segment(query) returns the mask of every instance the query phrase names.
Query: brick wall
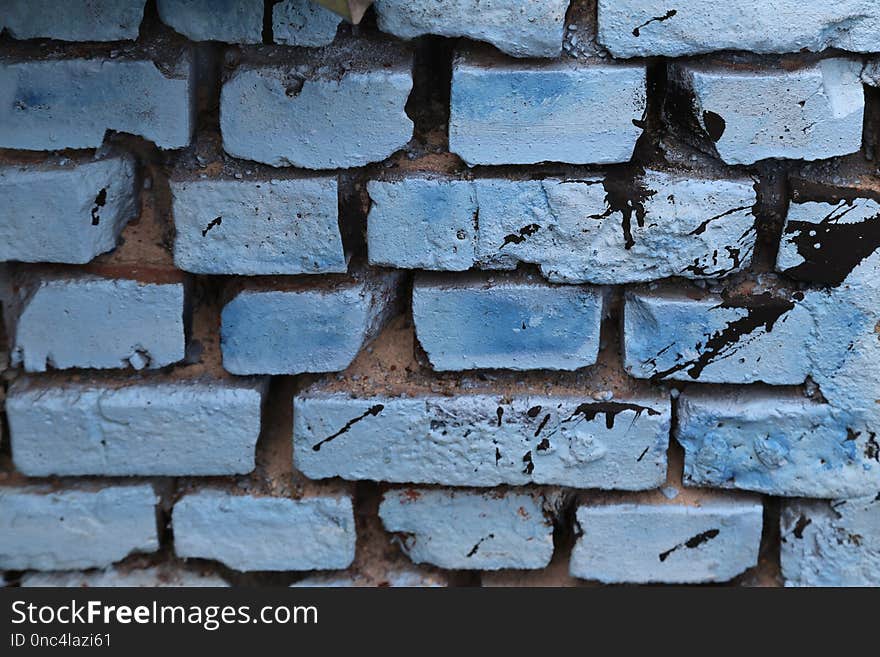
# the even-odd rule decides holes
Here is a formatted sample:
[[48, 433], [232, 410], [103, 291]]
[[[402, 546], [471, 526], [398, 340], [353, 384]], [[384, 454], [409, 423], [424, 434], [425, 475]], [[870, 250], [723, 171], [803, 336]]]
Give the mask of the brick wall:
[[484, 586], [710, 582], [775, 586], [880, 584], [880, 177], [874, 157], [880, 142], [880, 6], [872, 0], [807, 3], [791, 0], [678, 0], [668, 7], [644, 0], [378, 0], [362, 24], [353, 27], [309, 0], [6, 0], [0, 8], [0, 344], [0, 568], [8, 585], [105, 585]]

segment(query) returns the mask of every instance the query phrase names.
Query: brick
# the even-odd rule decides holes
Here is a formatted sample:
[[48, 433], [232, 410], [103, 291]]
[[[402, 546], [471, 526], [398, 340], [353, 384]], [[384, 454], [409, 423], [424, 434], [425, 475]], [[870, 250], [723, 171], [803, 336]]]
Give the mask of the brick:
[[773, 385], [802, 384], [810, 372], [810, 364], [804, 354], [812, 338], [814, 321], [806, 305], [795, 300], [777, 299], [765, 293], [739, 301], [727, 301], [714, 294], [697, 300], [680, 291], [658, 292], [628, 291], [625, 298], [624, 319], [624, 367], [635, 378], [690, 380], [712, 383], [749, 383], [762, 381]]
[[771, 3], [757, 3], [752, 0], [679, 0], [668, 10], [645, 0], [598, 0], [599, 41], [616, 57], [668, 56], [673, 57], [725, 50], [745, 50], [760, 53], [780, 53], [823, 50], [829, 48], [863, 52], [876, 51], [876, 35], [880, 27], [880, 8], [871, 0], [840, 0], [834, 3], [812, 4], [794, 0], [777, 0]]
[[450, 271], [465, 271], [475, 264], [476, 219], [477, 211], [476, 191], [473, 182], [429, 177], [413, 177], [395, 181], [370, 181], [367, 186], [371, 202], [367, 224], [368, 255], [371, 264], [399, 268]]
[[362, 576], [357, 573], [323, 574], [305, 577], [290, 586], [294, 588], [325, 588], [329, 587], [338, 588], [369, 587], [414, 588], [436, 588], [449, 586], [446, 578], [440, 573], [434, 573], [411, 567], [388, 570], [380, 580]]
[[634, 123], [642, 120], [646, 99], [645, 69], [643, 65], [594, 63], [584, 64], [566, 60], [544, 63], [497, 59], [486, 54], [466, 53], [457, 55], [453, 63], [449, 136], [449, 148], [471, 165], [529, 164], [547, 161], [579, 164], [628, 162], [642, 130]]
[[[260, 382], [223, 382], [203, 378], [190, 381], [146, 381], [121, 385], [99, 380], [52, 385], [36, 379], [18, 379], [10, 389], [6, 407], [10, 428], [14, 462], [19, 471], [29, 476], [70, 475], [163, 475], [167, 476], [239, 474], [250, 472], [254, 467], [254, 450], [260, 431], [261, 404], [266, 386]], [[64, 433], [46, 432], [46, 427], [64, 427]]]
[[684, 477], [688, 485], [743, 489], [781, 496], [832, 497], [852, 497], [880, 489], [880, 468], [874, 457], [877, 443], [868, 432], [858, 432], [848, 426], [848, 415], [827, 404], [820, 404], [793, 393], [751, 389], [725, 392], [711, 389], [707, 391], [687, 390], [678, 400], [678, 420], [675, 438], [685, 449]]
[[0, 147], [30, 150], [56, 150], [70, 148], [94, 148], [101, 145], [108, 130], [138, 135], [152, 141], [162, 149], [176, 149], [188, 144], [194, 128], [194, 106], [195, 84], [190, 53], [183, 49], [172, 63], [159, 67], [155, 61], [135, 55], [114, 58], [81, 58], [19, 59], [9, 53], [0, 59], [0, 97], [5, 99], [0, 110]]
[[441, 4], [429, 1], [393, 0], [377, 0], [375, 7], [379, 28], [403, 39], [409, 39], [428, 34], [434, 34], [449, 37], [465, 37], [490, 43], [509, 55], [517, 57], [558, 57], [562, 52], [563, 29], [569, 0], [547, 0], [537, 3], [526, 0], [508, 0], [487, 5], [479, 0], [452, 0]]
[[464, 277], [423, 275], [417, 277], [413, 285], [412, 310], [417, 336], [434, 369], [440, 371], [452, 371], [482, 368], [524, 370], [532, 369], [573, 370], [595, 364], [598, 355], [601, 320], [603, 315], [603, 293], [595, 288], [579, 286], [553, 286], [536, 281], [534, 277], [473, 275]]
[[552, 522], [546, 517], [543, 509], [544, 499], [540, 495], [523, 493], [474, 492], [430, 489], [402, 489], [386, 492], [379, 507], [379, 513], [386, 530], [399, 534], [403, 551], [416, 563], [429, 563], [448, 569], [497, 570], [503, 568], [531, 569], [544, 568], [549, 562], [553, 553]]
[[274, 5], [272, 11], [273, 36], [275, 43], [291, 46], [316, 47], [327, 45], [334, 40], [339, 25], [342, 21], [341, 17], [325, 8], [309, 0], [285, 0]]
[[437, 395], [355, 398], [348, 394], [306, 390], [294, 398], [294, 462], [307, 477], [318, 479], [340, 476], [344, 479], [486, 487], [502, 484], [555, 484], [586, 488], [639, 490], [657, 487], [665, 478], [671, 403], [662, 398], [593, 402], [574, 397], [468, 394], [452, 397]]
[[228, 583], [220, 577], [212, 574], [205, 574], [179, 567], [153, 567], [124, 569], [119, 566], [104, 570], [81, 572], [63, 572], [29, 573], [22, 576], [21, 587], [50, 587], [101, 588], [124, 587], [229, 587]]
[[828, 502], [822, 501], [791, 500], [784, 503], [781, 515], [781, 567], [785, 585], [792, 587], [815, 586], [827, 587], [880, 586], [880, 494], [866, 497]]
[[355, 531], [351, 498], [346, 496], [326, 496], [298, 500], [283, 498], [236, 495], [217, 490], [205, 490], [182, 497], [173, 508], [175, 552], [180, 557], [216, 560], [238, 571], [301, 570], [346, 568], [354, 559]]
[[756, 500], [725, 500], [719, 499], [705, 500], [700, 506], [674, 503], [612, 503], [580, 506], [575, 514], [581, 534], [572, 551], [570, 569], [572, 576], [607, 583], [686, 583], [721, 582], [729, 580], [757, 563], [763, 520], [762, 504]]
[[176, 233], [174, 249], [175, 265], [186, 271], [202, 274], [229, 274], [250, 275], [344, 273], [348, 265], [339, 228], [337, 182], [335, 177], [255, 180], [220, 179], [171, 180]]
[[472, 181], [422, 176], [390, 181], [371, 181], [367, 187], [373, 203], [368, 217], [368, 248], [371, 264], [445, 271], [462, 271], [475, 266], [484, 269], [514, 269], [519, 263], [539, 264], [543, 276], [553, 282], [614, 284], [645, 281], [674, 276], [697, 279], [724, 276], [749, 266], [756, 239], [754, 209], [756, 198], [753, 181], [739, 178], [723, 180], [650, 170], [629, 180], [616, 177], [552, 178], [533, 180], [478, 178]]
[[148, 485], [110, 486], [98, 490], [76, 489], [53, 491], [36, 486], [0, 487], [0, 568], [11, 570], [58, 570], [106, 567], [133, 552], [152, 552], [158, 549], [157, 523], [155, 506], [158, 500], [152, 487]]
[[863, 64], [856, 60], [833, 58], [798, 68], [777, 68], [763, 69], [726, 67], [722, 65], [681, 63], [670, 66], [669, 78], [674, 87], [691, 98], [694, 118], [722, 160], [729, 164], [750, 164], [768, 158], [782, 158], [814, 160], [854, 153], [861, 149], [864, 111], [864, 93], [860, 75]]
[[105, 41], [132, 40], [137, 38], [144, 11], [145, 0], [66, 0], [62, 3], [55, 0], [5, 0], [0, 8], [0, 30], [6, 29], [14, 39], [47, 38], [68, 41]]
[[98, 159], [68, 158], [36, 164], [23, 163], [0, 165], [0, 194], [4, 199], [4, 206], [0, 214], [0, 260], [85, 264], [100, 254], [115, 249], [122, 228], [138, 213], [138, 194], [135, 162], [130, 156], [118, 155]]
[[221, 127], [224, 148], [229, 155], [277, 166], [296, 166], [311, 169], [326, 169], [356, 167], [384, 159], [407, 144], [412, 136], [413, 125], [404, 108], [412, 87], [411, 56], [392, 46], [377, 50], [356, 43], [340, 46], [338, 50], [322, 49], [304, 62], [279, 65], [242, 64], [223, 85], [221, 96]]
[[157, 0], [157, 8], [161, 20], [179, 33], [194, 41], [204, 41], [213, 40], [231, 43], [256, 44], [262, 43], [263, 13], [263, 3], [253, 0]]
[[26, 371], [41, 372], [48, 369], [87, 368], [161, 368], [184, 358], [184, 287], [182, 283], [144, 283], [133, 280], [100, 278], [92, 275], [51, 275], [28, 281], [20, 296], [20, 310], [13, 319], [13, 365], [22, 365]]
[[224, 369], [235, 374], [290, 374], [339, 371], [347, 367], [365, 344], [375, 336], [395, 307], [396, 290], [401, 278], [392, 271], [335, 286], [277, 290], [247, 286], [223, 308], [221, 322], [221, 341]]

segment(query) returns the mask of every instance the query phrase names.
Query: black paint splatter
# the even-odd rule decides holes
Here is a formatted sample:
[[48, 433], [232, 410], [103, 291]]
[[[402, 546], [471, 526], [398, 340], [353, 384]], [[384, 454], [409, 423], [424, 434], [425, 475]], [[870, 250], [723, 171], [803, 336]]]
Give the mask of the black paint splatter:
[[580, 404], [571, 415], [562, 422], [569, 422], [580, 416], [588, 421], [592, 421], [601, 413], [605, 414], [607, 428], [612, 429], [615, 423], [615, 419], [618, 414], [624, 411], [634, 411], [636, 414], [634, 420], [639, 418], [645, 411], [650, 416], [655, 416], [660, 414], [660, 412], [652, 408], [631, 403], [615, 402], [589, 402]]
[[499, 248], [503, 248], [509, 244], [520, 244], [526, 240], [526, 238], [536, 233], [541, 228], [540, 225], [532, 223], [519, 229], [518, 233], [515, 233], [505, 236], [503, 243]]
[[645, 27], [652, 23], [657, 22], [662, 22], [667, 20], [673, 17], [677, 14], [677, 10], [668, 10], [665, 15], [652, 18], [635, 28], [634, 28], [632, 32], [633, 36], [638, 37], [640, 36], [640, 30]]
[[502, 426], [502, 419], [504, 412], [504, 411], [502, 407], [498, 407], [496, 411], [497, 419], [497, 426], [500, 427]]
[[370, 408], [361, 415], [348, 421], [340, 430], [312, 446], [313, 451], [319, 451], [323, 445], [335, 439], [350, 430], [353, 425], [369, 416], [376, 416], [384, 410], [384, 404], [376, 404]]
[[808, 525], [812, 523], [811, 519], [803, 515], [801, 515], [798, 520], [793, 531], [794, 536], [798, 539], [803, 539], [803, 532]]
[[643, 182], [643, 172], [640, 171], [633, 175], [624, 171], [615, 171], [607, 174], [602, 182], [606, 192], [605, 202], [606, 210], [602, 213], [588, 216], [592, 219], [606, 219], [618, 211], [621, 215], [621, 224], [624, 240], [625, 249], [630, 250], [635, 244], [632, 232], [632, 222], [634, 217], [639, 227], [644, 227], [646, 212], [644, 205], [646, 200], [655, 195], [657, 191], [646, 189]]
[[522, 460], [524, 464], [523, 474], [530, 475], [534, 472], [534, 464], [532, 460], [532, 453], [533, 452], [529, 451], [524, 454]]
[[106, 188], [102, 188], [97, 195], [94, 201], [94, 204], [91, 210], [91, 222], [92, 226], [98, 226], [100, 222], [100, 217], [99, 215], [100, 209], [106, 205], [107, 196], [107, 192]]
[[209, 231], [213, 228], [222, 224], [222, 216], [218, 216], [211, 221], [206, 227], [206, 228], [201, 231], [204, 238]]
[[550, 415], [548, 412], [544, 417], [534, 433], [534, 437], [537, 438], [540, 433], [544, 428], [550, 419]]
[[659, 561], [664, 562], [670, 554], [683, 547], [690, 549], [694, 549], [707, 542], [715, 538], [719, 535], [720, 531], [719, 529], [711, 529], [692, 537], [683, 543], [679, 544], [668, 550], [659, 554]]
[[706, 110], [702, 113], [703, 123], [706, 132], [712, 141], [717, 143], [723, 135], [726, 129], [726, 122], [720, 115], [714, 112]]
[[549, 449], [550, 448], [550, 444], [549, 439], [545, 438], [540, 441], [536, 448], [537, 451], [545, 451]]
[[538, 405], [528, 408], [527, 415], [530, 418], [534, 418], [542, 411], [542, 406]]
[[466, 556], [469, 558], [476, 554], [481, 544], [485, 541], [489, 539], [494, 539], [494, 534], [491, 533], [486, 536], [480, 539], [473, 547]]

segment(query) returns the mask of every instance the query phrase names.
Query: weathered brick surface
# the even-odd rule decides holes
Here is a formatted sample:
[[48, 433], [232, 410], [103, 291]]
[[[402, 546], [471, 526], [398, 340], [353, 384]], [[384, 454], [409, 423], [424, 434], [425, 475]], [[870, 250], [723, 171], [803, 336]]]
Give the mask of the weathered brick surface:
[[61, 2], [54, 0], [5, 0], [0, 8], [0, 30], [6, 29], [12, 37], [18, 39], [47, 38], [68, 41], [111, 41], [136, 39], [144, 13], [145, 0], [65, 0]]
[[11, 318], [14, 331], [12, 361], [30, 372], [42, 372], [48, 369], [91, 368], [103, 369], [112, 368], [155, 369], [177, 362], [184, 357], [184, 286], [180, 283], [144, 283], [136, 280], [112, 279], [88, 275], [70, 277], [53, 275], [27, 281], [18, 295], [19, 312]]
[[348, 395], [304, 392], [294, 398], [294, 457], [297, 468], [312, 479], [333, 477], [466, 486], [539, 483], [591, 488], [636, 490], [657, 487], [664, 479], [671, 408], [668, 399], [633, 399], [598, 402], [575, 397], [548, 397], [535, 394], [505, 399], [503, 395], [418, 396], [410, 398], [377, 397], [359, 400]]
[[[254, 450], [260, 430], [260, 410], [265, 384], [245, 381], [239, 383], [206, 380], [133, 383], [118, 388], [112, 381], [102, 380], [58, 386], [41, 384], [37, 379], [24, 379], [12, 385], [6, 406], [16, 467], [28, 476], [67, 475], [211, 475], [246, 473], [254, 468]], [[64, 432], [46, 431], [46, 427], [65, 427]]]
[[537, 3], [526, 0], [507, 0], [488, 4], [475, 0], [454, 0], [442, 3], [426, 2], [413, 2], [405, 0], [377, 0], [375, 7], [380, 29], [405, 39], [431, 34], [453, 37], [463, 36], [490, 43], [505, 53], [517, 57], [555, 57], [561, 55], [564, 21], [569, 0], [547, 0]]
[[478, 275], [470, 278], [434, 276], [419, 276], [414, 283], [412, 303], [414, 321], [418, 338], [435, 370], [502, 369], [526, 370], [531, 369], [574, 370], [594, 364], [598, 355], [600, 326], [603, 312], [603, 293], [591, 287], [552, 287], [532, 278]]
[[314, 47], [327, 45], [334, 40], [339, 24], [343, 21], [340, 17], [327, 9], [309, 0], [285, 0], [273, 5], [272, 12], [273, 35], [275, 43], [292, 46]]
[[201, 274], [233, 274], [246, 275], [338, 273], [346, 271], [347, 262], [339, 229], [337, 182], [336, 177], [254, 180], [223, 179], [171, 181], [176, 234], [174, 248], [176, 265], [183, 270]]
[[350, 498], [344, 496], [307, 498], [302, 500], [230, 494], [219, 490], [204, 490], [186, 496], [176, 503], [173, 512], [173, 524], [175, 535], [175, 552], [179, 557], [213, 559], [239, 571], [336, 569], [348, 567], [354, 557], [354, 522]]
[[540, 180], [513, 180], [505, 178], [478, 178], [473, 181], [422, 176], [389, 181], [370, 181], [368, 188], [373, 203], [368, 217], [368, 249], [371, 262], [377, 265], [447, 271], [461, 271], [475, 266], [486, 269], [511, 269], [522, 263], [536, 263], [548, 280], [564, 283], [628, 283], [668, 277], [703, 278], [723, 276], [743, 269], [750, 263], [756, 237], [754, 209], [756, 198], [753, 181], [744, 179], [721, 180], [650, 170], [628, 181], [611, 177], [548, 178]]
[[92, 148], [100, 146], [108, 130], [139, 135], [166, 149], [175, 149], [188, 145], [194, 126], [194, 102], [195, 86], [191, 55], [185, 50], [161, 68], [153, 61], [136, 55], [114, 58], [51, 58], [42, 60], [22, 59], [11, 53], [0, 57], [0, 97], [5, 99], [0, 108], [0, 147], [30, 150], [52, 150], [70, 148]]
[[706, 501], [700, 505], [649, 503], [615, 503], [580, 506], [577, 511], [577, 521], [581, 534], [571, 555], [571, 574], [577, 577], [608, 583], [690, 583], [726, 581], [756, 564], [762, 529], [762, 504], [758, 501], [726, 501], [719, 499]]
[[544, 514], [542, 497], [533, 494], [509, 493], [475, 493], [466, 491], [406, 488], [390, 491], [384, 495], [379, 514], [386, 529], [401, 537], [403, 549], [415, 563], [430, 563], [444, 568], [494, 570], [505, 568], [532, 569], [545, 567], [553, 554], [552, 523]]
[[876, 35], [880, 27], [880, 8], [871, 0], [839, 0], [833, 3], [807, 3], [796, 0], [777, 0], [773, 2], [757, 3], [752, 0], [686, 0], [677, 2], [668, 9], [646, 0], [598, 0], [599, 40], [615, 57], [672, 56], [690, 55], [723, 50], [743, 50], [760, 53], [781, 53], [822, 50], [832, 48], [861, 52], [876, 51]]
[[158, 500], [150, 485], [128, 486], [109, 486], [98, 489], [68, 489], [55, 492], [36, 486], [13, 487], [7, 486], [0, 487], [0, 568], [12, 570], [57, 570], [105, 567], [133, 552], [152, 552], [158, 548], [157, 523], [155, 505]]
[[394, 307], [398, 275], [384, 274], [327, 288], [316, 287], [285, 290], [246, 288], [237, 294], [223, 309], [221, 332], [224, 369], [235, 374], [296, 374], [306, 372], [330, 372], [345, 369], [361, 349], [379, 330]]
[[35, 587], [46, 588], [63, 587], [84, 588], [145, 587], [228, 587], [228, 583], [217, 575], [203, 574], [182, 568], [163, 568], [151, 567], [139, 569], [115, 568], [103, 570], [80, 572], [51, 572], [26, 574], [21, 581], [21, 587]]
[[363, 44], [339, 45], [337, 51], [321, 50], [289, 64], [242, 64], [224, 84], [221, 97], [221, 125], [224, 149], [232, 156], [278, 166], [295, 166], [313, 169], [328, 169], [359, 166], [384, 159], [407, 144], [412, 135], [412, 122], [403, 110], [412, 87], [411, 61], [405, 51], [390, 47], [371, 54]]
[[27, 262], [52, 262], [82, 264], [115, 247], [120, 233], [128, 221], [136, 216], [138, 196], [135, 160], [128, 155], [115, 155], [95, 160], [84, 158], [56, 160], [38, 164], [23, 163], [0, 165], [0, 195], [5, 200], [0, 215], [0, 259]]
[[161, 20], [175, 30], [193, 41], [202, 41], [213, 40], [234, 43], [262, 43], [263, 4], [252, 0], [157, 0], [157, 8]]
[[548, 161], [580, 164], [593, 163], [599, 164], [629, 161], [636, 141], [643, 131], [634, 123], [641, 120], [645, 107], [646, 82], [644, 65], [598, 63], [574, 64], [564, 60], [545, 63], [502, 60], [486, 52], [460, 53], [453, 62], [449, 131], [449, 148], [471, 165], [527, 164]]
[[827, 501], [805, 501], [793, 500], [785, 503], [781, 517], [781, 530], [782, 538], [781, 557], [782, 573], [786, 586], [880, 586], [880, 498], [876, 495], [854, 499]]
[[818, 160], [857, 152], [861, 147], [865, 99], [860, 75], [863, 63], [855, 59], [829, 58], [813, 64], [791, 69], [782, 67], [741, 68], [709, 63], [685, 63], [670, 65], [669, 76], [672, 84], [691, 97], [693, 116], [722, 160], [730, 164], [750, 164], [768, 158]]

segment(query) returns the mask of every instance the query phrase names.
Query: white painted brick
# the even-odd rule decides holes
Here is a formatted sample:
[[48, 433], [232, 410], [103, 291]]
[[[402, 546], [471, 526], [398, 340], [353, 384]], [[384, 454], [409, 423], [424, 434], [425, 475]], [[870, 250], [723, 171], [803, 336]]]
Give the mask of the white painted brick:
[[235, 374], [291, 374], [345, 370], [365, 344], [377, 334], [394, 308], [400, 276], [397, 272], [379, 274], [344, 285], [286, 290], [273, 290], [258, 288], [242, 290], [223, 308], [221, 322], [221, 343], [224, 369]]
[[160, 68], [152, 60], [120, 58], [20, 60], [8, 55], [0, 60], [0, 147], [30, 150], [54, 150], [70, 148], [94, 148], [101, 145], [108, 130], [139, 135], [165, 149], [179, 148], [188, 145], [194, 128], [195, 84], [190, 53], [184, 49], [173, 66]]
[[776, 0], [762, 3], [751, 0], [678, 0], [667, 7], [645, 0], [598, 0], [599, 41], [616, 57], [668, 56], [673, 57], [723, 50], [743, 50], [761, 53], [779, 53], [822, 50], [830, 48], [871, 53], [877, 50], [876, 39], [880, 26], [880, 8], [874, 0], [837, 0], [831, 3], [813, 3], [800, 0]]
[[725, 501], [717, 500], [700, 505], [624, 503], [580, 507], [577, 511], [577, 520], [581, 533], [571, 555], [570, 572], [576, 577], [610, 583], [693, 583], [726, 581], [757, 564], [763, 519], [762, 504], [758, 501]]
[[42, 372], [48, 369], [87, 368], [161, 368], [184, 358], [184, 288], [182, 283], [149, 284], [127, 279], [107, 279], [89, 275], [72, 277], [48, 276], [24, 288], [20, 311], [14, 320], [13, 365], [22, 365], [26, 371]]
[[0, 9], [0, 30], [6, 29], [14, 39], [46, 38], [70, 41], [103, 41], [132, 40], [137, 38], [144, 11], [145, 0], [38, 0], [4, 0]]
[[670, 81], [693, 96], [695, 118], [711, 138], [722, 160], [730, 164], [749, 164], [768, 158], [782, 158], [816, 160], [854, 153], [861, 149], [864, 111], [864, 92], [860, 76], [862, 63], [856, 60], [833, 58], [792, 70], [781, 69], [730, 68], [718, 65], [682, 63], [670, 66]]
[[510, 399], [500, 395], [472, 394], [455, 397], [425, 396], [410, 398], [375, 397], [361, 400], [342, 393], [322, 393], [307, 390], [294, 398], [294, 463], [308, 477], [318, 479], [338, 476], [345, 479], [438, 484], [456, 486], [495, 486], [501, 484], [555, 484], [586, 488], [638, 490], [653, 488], [665, 481], [670, 414], [670, 400], [661, 398], [600, 403], [573, 397], [525, 396]]
[[645, 108], [646, 86], [644, 66], [598, 63], [582, 64], [566, 61], [547, 63], [500, 60], [484, 55], [458, 55], [453, 62], [449, 147], [470, 165], [531, 164], [545, 161], [581, 164], [626, 162], [631, 158], [634, 146], [642, 130], [633, 123], [641, 120]]
[[345, 495], [297, 499], [235, 495], [217, 490], [204, 490], [183, 497], [173, 508], [175, 552], [179, 557], [213, 559], [239, 571], [337, 569], [349, 567], [354, 557], [355, 530], [351, 499]]
[[340, 71], [329, 61], [311, 74], [299, 72], [294, 64], [266, 66], [243, 65], [236, 70], [224, 85], [221, 94], [221, 126], [224, 148], [229, 155], [277, 166], [295, 166], [313, 169], [326, 169], [356, 167], [384, 159], [407, 144], [412, 135], [413, 125], [404, 110], [412, 85], [411, 61], [399, 53], [385, 58], [377, 51], [375, 61]]
[[292, 46], [314, 47], [327, 45], [333, 41], [342, 18], [338, 15], [310, 0], [285, 0], [274, 5], [272, 9], [273, 35], [275, 43]]
[[203, 274], [232, 274], [247, 275], [344, 273], [348, 267], [339, 229], [337, 182], [335, 177], [281, 180], [171, 180], [176, 234], [174, 248], [176, 266], [186, 271]]
[[429, 489], [399, 489], [385, 493], [379, 508], [379, 515], [387, 531], [399, 534], [403, 551], [416, 563], [428, 563], [451, 569], [496, 570], [504, 568], [531, 569], [544, 568], [553, 555], [553, 527], [543, 510], [543, 496], [524, 493], [476, 492]]
[[149, 587], [229, 587], [228, 583], [219, 576], [200, 573], [182, 568], [159, 567], [127, 568], [114, 567], [104, 570], [81, 572], [59, 572], [29, 573], [23, 576], [21, 582], [21, 587], [32, 588], [36, 587], [45, 588], [67, 587], [80, 588]]
[[123, 226], [138, 213], [135, 165], [133, 158], [122, 155], [93, 160], [81, 159], [54, 160], [44, 164], [16, 164], [0, 165], [0, 195], [4, 200], [0, 215], [0, 260], [85, 264], [100, 254], [114, 249]]
[[[120, 386], [109, 381], [72, 382], [59, 386], [47, 384], [35, 379], [18, 380], [10, 389], [6, 406], [14, 461], [18, 470], [29, 476], [68, 475], [213, 475], [247, 473], [254, 469], [254, 450], [260, 430], [260, 414], [265, 385], [257, 382], [229, 382], [209, 380], [146, 382]], [[63, 432], [47, 431], [47, 427], [65, 427]]]
[[470, 181], [442, 179], [431, 177], [412, 177], [395, 181], [370, 181], [367, 186], [371, 202], [367, 223], [368, 256], [371, 264], [399, 268], [450, 271], [465, 271], [475, 264], [476, 221], [477, 207], [474, 184]]
[[706, 391], [688, 390], [679, 399], [676, 439], [685, 449], [684, 481], [692, 485], [742, 489], [783, 496], [832, 497], [852, 497], [880, 489], [880, 465], [876, 460], [877, 442], [868, 432], [859, 432], [848, 426], [847, 415], [827, 404], [819, 404], [796, 394], [753, 389], [725, 392], [712, 389]]
[[386, 182], [373, 181], [367, 186], [373, 203], [368, 218], [368, 252], [373, 265], [460, 272], [475, 266], [485, 269], [513, 269], [520, 263], [538, 264], [547, 280], [564, 283], [629, 283], [678, 276], [688, 278], [712, 278], [735, 272], [750, 264], [755, 240], [753, 205], [757, 202], [753, 181], [745, 179], [716, 180], [649, 170], [633, 181], [611, 180], [606, 183], [616, 195], [626, 185], [633, 191], [627, 201], [634, 208], [627, 223], [620, 207], [610, 207], [604, 179], [599, 176], [575, 179], [514, 180], [499, 178], [481, 178], [471, 181], [431, 177], [415, 177]]
[[477, 369], [477, 368], [574, 370], [594, 364], [598, 355], [601, 320], [603, 313], [603, 293], [595, 288], [579, 286], [551, 286], [529, 277], [488, 276], [484, 275], [457, 277], [423, 275], [416, 278], [413, 287], [412, 310], [417, 336], [434, 369], [440, 371]]
[[774, 385], [802, 384], [810, 372], [810, 364], [804, 354], [815, 330], [811, 313], [804, 304], [760, 297], [752, 300], [754, 308], [732, 306], [713, 294], [703, 299], [693, 299], [682, 293], [650, 293], [630, 291], [626, 294], [624, 314], [624, 367], [634, 377], [722, 383], [748, 383], [761, 381]]
[[257, 0], [157, 0], [157, 7], [160, 18], [163, 22], [192, 41], [202, 41], [213, 40], [231, 43], [246, 43], [257, 44], [262, 43], [262, 35], [264, 3]]
[[544, 0], [537, 2], [530, 0], [501, 0], [487, 3], [483, 0], [447, 0], [441, 3], [435, 1], [389, 0], [376, 0], [375, 9], [380, 29], [407, 40], [427, 34], [434, 34], [450, 37], [465, 37], [490, 43], [509, 55], [517, 57], [558, 57], [562, 51], [563, 28], [569, 0]]
[[155, 506], [158, 500], [152, 487], [148, 485], [112, 486], [97, 490], [61, 490], [53, 492], [39, 487], [0, 487], [0, 568], [11, 570], [56, 570], [106, 567], [133, 552], [151, 552], [158, 549], [157, 523]]
[[782, 573], [786, 586], [835, 587], [880, 586], [880, 494], [866, 497], [828, 502], [794, 500], [785, 502], [781, 513], [781, 559]]

